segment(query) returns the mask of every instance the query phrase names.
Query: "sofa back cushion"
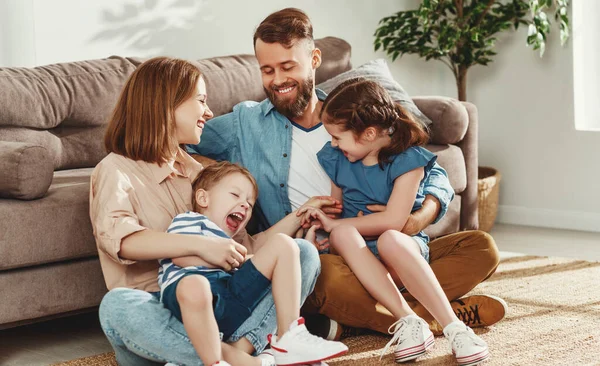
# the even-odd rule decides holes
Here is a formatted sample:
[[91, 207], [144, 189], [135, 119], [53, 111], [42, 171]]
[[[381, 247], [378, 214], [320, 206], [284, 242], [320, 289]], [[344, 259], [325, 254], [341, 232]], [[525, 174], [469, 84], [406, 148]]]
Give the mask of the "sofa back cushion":
[[[122, 88], [128, 77], [144, 59], [113, 57], [106, 59], [75, 62], [28, 68], [0, 68], [0, 141], [31, 143], [46, 148], [56, 170], [90, 167], [94, 167], [106, 154], [103, 143], [104, 130]], [[209, 97], [209, 105], [216, 116], [231, 111], [234, 105], [245, 100], [261, 100], [265, 98], [257, 61], [253, 55], [238, 55], [198, 60], [197, 64], [206, 80]], [[316, 41], [316, 45], [323, 51], [323, 62], [316, 75], [317, 83], [350, 69], [350, 44], [338, 38], [328, 37]]]

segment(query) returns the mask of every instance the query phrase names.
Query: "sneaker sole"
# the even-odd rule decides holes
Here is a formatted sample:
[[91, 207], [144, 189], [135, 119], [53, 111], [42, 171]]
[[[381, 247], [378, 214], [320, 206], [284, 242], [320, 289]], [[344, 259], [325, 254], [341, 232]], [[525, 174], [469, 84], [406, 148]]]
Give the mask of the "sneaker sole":
[[[340, 356], [345, 354], [349, 351], [347, 349], [345, 350], [337, 353], [323, 358], [320, 358], [312, 360], [303, 360], [301, 361], [295, 360], [290, 362], [290, 361], [286, 361], [284, 357], [283, 361], [281, 356], [276, 359], [276, 364], [282, 366], [296, 366], [305, 365], [309, 364], [316, 363], [323, 361]], [[285, 363], [289, 362], [291, 363]]]
[[434, 337], [432, 333], [424, 343], [401, 351], [394, 352], [395, 358], [396, 363], [401, 363], [413, 360], [424, 354], [428, 350], [434, 345]]
[[[476, 324], [469, 322], [465, 324], [472, 328], [484, 327], [492, 325], [503, 319], [508, 311], [508, 304], [502, 299], [492, 295], [473, 295], [466, 298], [486, 298], [479, 301], [484, 303], [494, 299], [494, 301], [490, 303], [495, 303], [494, 310], [489, 311], [485, 310], [479, 314], [480, 322]], [[435, 320], [433, 320], [428, 323], [431, 331], [437, 336], [443, 335], [443, 328], [440, 323]], [[465, 307], [461, 303], [461, 299], [450, 301], [454, 311], [455, 307]], [[467, 301], [468, 305], [471, 301]], [[459, 317], [461, 321], [463, 320]]]
[[456, 359], [459, 366], [473, 366], [478, 364], [488, 359], [490, 355], [488, 349], [473, 355], [460, 357], [460, 358], [457, 357]]

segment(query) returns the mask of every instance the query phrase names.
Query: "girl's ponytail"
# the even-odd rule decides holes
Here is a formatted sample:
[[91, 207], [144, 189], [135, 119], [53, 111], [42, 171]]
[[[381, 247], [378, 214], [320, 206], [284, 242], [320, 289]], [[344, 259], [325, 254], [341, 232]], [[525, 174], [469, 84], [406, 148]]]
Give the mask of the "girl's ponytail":
[[393, 117], [389, 131], [391, 141], [390, 145], [383, 148], [379, 151], [378, 160], [381, 167], [383, 163], [389, 162], [390, 157], [401, 153], [412, 146], [422, 146], [429, 142], [429, 134], [425, 127], [415, 120], [410, 113], [403, 108], [400, 103], [396, 102], [391, 105], [386, 106], [381, 108], [390, 108], [390, 115]]

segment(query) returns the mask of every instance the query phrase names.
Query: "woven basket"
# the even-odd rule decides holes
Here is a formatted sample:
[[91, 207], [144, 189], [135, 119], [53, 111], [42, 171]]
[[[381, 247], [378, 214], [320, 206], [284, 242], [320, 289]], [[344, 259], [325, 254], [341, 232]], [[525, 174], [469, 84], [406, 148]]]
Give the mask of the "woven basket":
[[501, 175], [496, 169], [489, 167], [480, 167], [478, 169], [478, 207], [479, 229], [488, 232], [492, 229], [497, 215], [499, 198], [499, 183], [501, 179]]

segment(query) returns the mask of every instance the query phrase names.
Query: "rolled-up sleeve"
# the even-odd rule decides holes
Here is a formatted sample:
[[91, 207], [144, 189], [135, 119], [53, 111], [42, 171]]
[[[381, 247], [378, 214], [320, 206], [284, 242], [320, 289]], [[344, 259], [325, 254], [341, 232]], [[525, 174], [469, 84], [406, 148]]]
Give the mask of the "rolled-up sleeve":
[[135, 263], [135, 261], [119, 258], [122, 240], [129, 235], [147, 229], [140, 224], [137, 216], [134, 211], [133, 201], [137, 199], [128, 177], [115, 167], [98, 166], [91, 177], [90, 198], [90, 217], [98, 249], [104, 253], [115, 262], [126, 265]]
[[437, 198], [440, 203], [440, 212], [433, 223], [438, 222], [446, 213], [450, 204], [454, 197], [454, 190], [451, 185], [446, 172], [443, 168], [436, 163], [432, 168], [424, 183], [424, 195], [431, 195]]

